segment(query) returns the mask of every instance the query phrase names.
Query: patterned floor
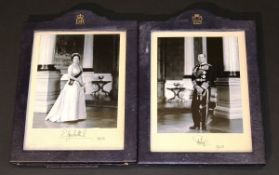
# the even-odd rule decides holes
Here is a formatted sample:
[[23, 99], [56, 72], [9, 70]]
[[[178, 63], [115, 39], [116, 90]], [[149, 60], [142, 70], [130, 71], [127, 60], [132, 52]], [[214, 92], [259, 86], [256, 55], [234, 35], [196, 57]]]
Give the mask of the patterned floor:
[[242, 128], [242, 119], [233, 119], [229, 120], [227, 119], [217, 118], [213, 116], [212, 111], [210, 111], [210, 115], [208, 116], [207, 123], [207, 129], [206, 131], [194, 130], [189, 129], [189, 127], [193, 125], [192, 114], [190, 110], [191, 109], [175, 108], [173, 109], [160, 109], [158, 113], [158, 132], [161, 133], [215, 133], [241, 133], [243, 129]]
[[99, 107], [89, 106], [86, 108], [87, 112], [87, 119], [78, 121], [70, 122], [54, 123], [49, 121], [45, 121], [44, 119], [46, 115], [45, 113], [34, 113], [33, 128], [116, 128], [117, 126], [117, 108], [115, 107]]
[[193, 125], [192, 115], [191, 110], [191, 102], [163, 102], [158, 104], [158, 114], [157, 123], [158, 128], [157, 129], [159, 133], [243, 133], [243, 128], [242, 119], [227, 119], [215, 117], [213, 114], [213, 110], [215, 106], [213, 103], [210, 104], [209, 115], [207, 119], [207, 131], [192, 130], [188, 128]]

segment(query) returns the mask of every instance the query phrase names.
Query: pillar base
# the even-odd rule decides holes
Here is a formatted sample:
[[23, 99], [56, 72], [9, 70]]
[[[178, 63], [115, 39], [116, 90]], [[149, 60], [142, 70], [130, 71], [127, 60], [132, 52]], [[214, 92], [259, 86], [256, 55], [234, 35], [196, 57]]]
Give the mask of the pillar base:
[[60, 90], [60, 78], [61, 76], [59, 71], [38, 71], [37, 74], [36, 91], [35, 108], [34, 112], [47, 113], [55, 102], [55, 101], [59, 94]]
[[241, 119], [242, 117], [241, 93], [240, 84], [240, 78], [217, 78], [216, 82], [215, 82], [217, 90], [217, 104], [215, 109], [214, 110], [214, 117], [219, 117], [229, 119]]
[[183, 98], [185, 101], [190, 101], [190, 102], [192, 101], [193, 91], [193, 84], [191, 79], [189, 78], [184, 78], [183, 81], [185, 89], [184, 93], [182, 94], [184, 95]]
[[224, 118], [227, 119], [241, 119], [242, 117], [242, 113], [241, 108], [236, 108], [232, 109], [228, 107], [217, 106], [214, 110], [214, 117]]
[[192, 101], [193, 91], [193, 86], [192, 79], [188, 78], [185, 78], [183, 79], [185, 90], [183, 94], [184, 104], [186, 108], [191, 108]]

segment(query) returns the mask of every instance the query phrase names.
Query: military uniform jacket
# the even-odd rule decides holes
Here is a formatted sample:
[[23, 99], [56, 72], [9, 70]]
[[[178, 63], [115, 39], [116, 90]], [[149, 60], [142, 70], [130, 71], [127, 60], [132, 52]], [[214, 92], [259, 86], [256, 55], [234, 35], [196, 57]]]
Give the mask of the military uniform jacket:
[[207, 89], [209, 88], [212, 81], [212, 65], [206, 63], [204, 64], [198, 64], [194, 67], [192, 75], [192, 80], [194, 87], [197, 86], [199, 86], [203, 88], [203, 89]]

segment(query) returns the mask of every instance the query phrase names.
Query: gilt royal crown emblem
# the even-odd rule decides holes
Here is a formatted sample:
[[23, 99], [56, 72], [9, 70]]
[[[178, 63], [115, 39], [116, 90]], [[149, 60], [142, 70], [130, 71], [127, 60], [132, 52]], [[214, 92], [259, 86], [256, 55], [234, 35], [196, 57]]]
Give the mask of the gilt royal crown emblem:
[[198, 24], [202, 24], [203, 20], [203, 16], [199, 14], [193, 14], [192, 19], [192, 23], [196, 25]]
[[86, 24], [85, 23], [85, 16], [84, 15], [80, 13], [81, 14], [76, 15], [75, 23], [78, 25]]

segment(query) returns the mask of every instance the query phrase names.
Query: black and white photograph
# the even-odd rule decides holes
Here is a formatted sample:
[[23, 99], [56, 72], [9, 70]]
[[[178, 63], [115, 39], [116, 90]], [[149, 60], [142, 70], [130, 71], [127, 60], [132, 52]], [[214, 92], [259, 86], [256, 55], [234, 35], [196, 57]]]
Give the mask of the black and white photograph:
[[[251, 151], [251, 129], [249, 109], [246, 58], [246, 50], [244, 33], [240, 31], [216, 32], [209, 31], [199, 32], [174, 32], [176, 31], [169, 32], [160, 31], [152, 33], [151, 56], [151, 151], [174, 151], [224, 152]], [[243, 143], [236, 146], [232, 142], [240, 142]]]
[[236, 36], [228, 36], [226, 37], [178, 37], [172, 38], [164, 37], [158, 38], [158, 73], [157, 77], [158, 97], [158, 132], [167, 133], [203, 132], [208, 133], [243, 133], [242, 118], [242, 113], [240, 85], [240, 72], [238, 50], [238, 41]]
[[[119, 59], [125, 59], [120, 52], [120, 39], [123, 34], [115, 32], [76, 32], [36, 32], [33, 46], [32, 67], [29, 93], [26, 131], [25, 135], [26, 147], [29, 140], [34, 140], [28, 131], [40, 131], [37, 129], [60, 129], [60, 138], [68, 140], [70, 136], [85, 137], [88, 133], [88, 129], [94, 129], [98, 135], [98, 139], [105, 139], [102, 135], [99, 129], [103, 130], [106, 135], [108, 131], [119, 130], [118, 134], [122, 136], [120, 140], [123, 146], [124, 104], [124, 89], [122, 84], [124, 76], [124, 69], [122, 74], [119, 73]], [[120, 75], [122, 76], [120, 81]]]
[[118, 71], [119, 35], [64, 35], [46, 34], [42, 36], [40, 43], [41, 48], [38, 65], [37, 74], [36, 96], [33, 127], [36, 128], [75, 127], [88, 128], [115, 128], [117, 124]]

